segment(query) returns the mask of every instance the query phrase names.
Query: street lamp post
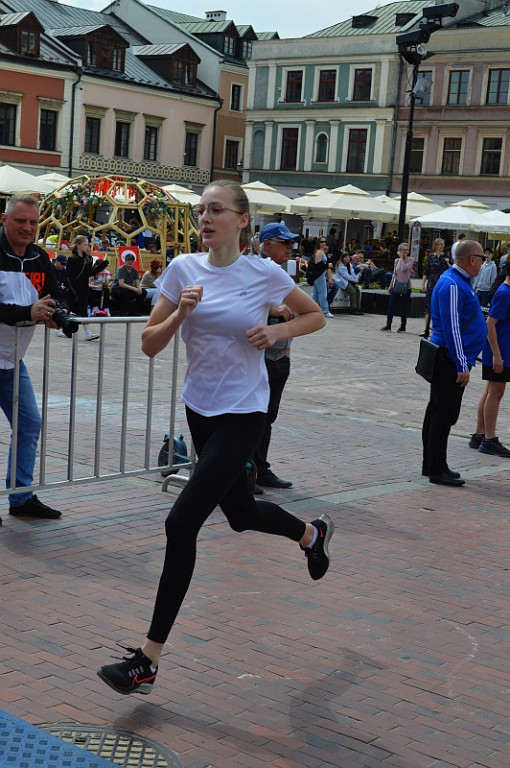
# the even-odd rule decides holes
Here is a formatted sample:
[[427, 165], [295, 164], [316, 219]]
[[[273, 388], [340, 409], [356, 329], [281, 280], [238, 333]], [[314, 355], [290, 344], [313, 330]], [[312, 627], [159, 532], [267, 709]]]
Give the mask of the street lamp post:
[[413, 133], [413, 125], [419, 67], [423, 59], [429, 56], [425, 45], [433, 32], [442, 28], [442, 20], [446, 17], [455, 17], [459, 8], [457, 3], [436, 4], [423, 9], [423, 19], [417, 29], [397, 36], [396, 41], [400, 55], [413, 66], [412, 83], [412, 89], [410, 95], [410, 108], [404, 155], [398, 230], [398, 237], [401, 243], [404, 239], [404, 234], [408, 192]]

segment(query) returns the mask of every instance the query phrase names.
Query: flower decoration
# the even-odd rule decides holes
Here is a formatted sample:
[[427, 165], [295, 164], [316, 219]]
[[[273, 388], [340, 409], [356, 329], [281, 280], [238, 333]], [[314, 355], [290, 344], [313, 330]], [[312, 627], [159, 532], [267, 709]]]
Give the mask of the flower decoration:
[[66, 187], [51, 200], [52, 209], [54, 214], [59, 217], [63, 216], [73, 209], [80, 209], [76, 218], [93, 220], [94, 211], [101, 202], [101, 194], [95, 188], [93, 180], [87, 180], [85, 176], [80, 183], [75, 183]]
[[144, 204], [143, 209], [147, 219], [153, 222], [159, 221], [164, 216], [168, 215], [170, 201], [168, 198], [161, 196], [153, 195], [147, 197]]

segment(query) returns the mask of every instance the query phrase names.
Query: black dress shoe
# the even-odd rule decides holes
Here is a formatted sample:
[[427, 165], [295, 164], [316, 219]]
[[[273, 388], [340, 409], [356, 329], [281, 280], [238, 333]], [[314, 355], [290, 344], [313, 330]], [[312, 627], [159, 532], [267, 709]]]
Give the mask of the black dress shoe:
[[15, 506], [10, 506], [9, 511], [10, 515], [21, 517], [29, 517], [51, 519], [57, 519], [61, 517], [61, 512], [52, 508], [40, 501], [35, 494], [33, 496], [21, 505]]
[[[449, 468], [445, 471], [454, 478], [460, 478], [461, 476], [459, 472], [453, 471]], [[428, 476], [431, 474], [424, 468], [422, 468], [422, 475], [424, 476]]]
[[455, 477], [447, 471], [437, 475], [429, 475], [429, 482], [436, 484], [446, 485], [451, 486], [461, 486], [465, 484], [465, 480], [460, 477]]
[[286, 489], [292, 487], [292, 482], [284, 480], [276, 476], [271, 470], [268, 470], [262, 474], [257, 474], [257, 483], [261, 486], [271, 487], [275, 488]]
[[263, 495], [263, 490], [259, 485], [255, 484], [255, 485], [253, 488], [253, 494], [256, 495]]

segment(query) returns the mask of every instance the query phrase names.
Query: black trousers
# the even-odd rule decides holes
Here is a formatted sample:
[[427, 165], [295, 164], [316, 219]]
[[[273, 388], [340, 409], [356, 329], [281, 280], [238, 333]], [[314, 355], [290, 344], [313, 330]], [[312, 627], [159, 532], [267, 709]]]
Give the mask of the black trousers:
[[391, 327], [394, 315], [397, 313], [397, 309], [400, 311], [401, 327], [405, 329], [410, 308], [411, 302], [411, 292], [410, 288], [405, 294], [396, 294], [393, 288], [389, 296], [386, 326]]
[[[186, 408], [187, 419], [194, 445], [199, 458], [195, 470], [170, 511], [165, 524], [167, 540], [165, 560], [156, 599], [152, 621], [147, 637], [154, 642], [165, 643], [189, 586], [194, 571], [198, 532], [218, 504], [224, 513], [231, 528], [237, 532], [252, 530], [286, 537], [298, 543], [306, 531], [305, 523], [272, 502], [255, 501], [245, 469], [246, 462], [250, 460], [259, 441], [265, 424], [265, 414], [260, 412], [245, 414], [227, 414], [211, 417], [206, 417]], [[225, 561], [225, 578], [229, 579], [229, 563]]]
[[272, 424], [276, 421], [284, 388], [290, 373], [290, 358], [286, 356], [275, 361], [266, 359], [266, 363], [270, 392], [268, 407], [263, 435], [253, 457], [259, 474], [263, 473], [269, 469], [270, 464], [267, 460], [268, 451], [272, 432]]
[[447, 455], [447, 445], [451, 427], [456, 424], [459, 417], [462, 400], [465, 388], [456, 383], [457, 373], [454, 362], [448, 358], [444, 358], [438, 365], [430, 386], [430, 397], [425, 414], [422, 431], [423, 455], [423, 471], [430, 475], [438, 475], [448, 470]]

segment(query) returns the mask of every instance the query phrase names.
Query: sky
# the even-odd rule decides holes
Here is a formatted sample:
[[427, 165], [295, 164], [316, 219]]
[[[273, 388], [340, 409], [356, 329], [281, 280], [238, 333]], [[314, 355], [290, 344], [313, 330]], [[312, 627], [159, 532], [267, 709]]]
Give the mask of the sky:
[[[226, 10], [228, 19], [232, 19], [237, 24], [251, 24], [255, 31], [277, 31], [281, 38], [302, 36], [315, 31], [326, 28], [351, 17], [371, 10], [378, 6], [384, 6], [395, 0], [317, 0], [257, 0], [253, 4], [243, 0], [156, 0], [143, 0], [148, 4], [205, 18], [205, 12], [213, 10]], [[63, 0], [63, 4], [100, 11], [107, 6], [109, 0]]]

